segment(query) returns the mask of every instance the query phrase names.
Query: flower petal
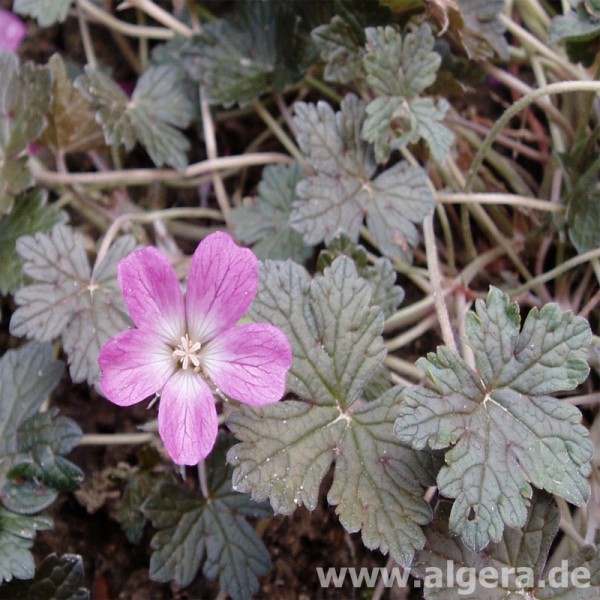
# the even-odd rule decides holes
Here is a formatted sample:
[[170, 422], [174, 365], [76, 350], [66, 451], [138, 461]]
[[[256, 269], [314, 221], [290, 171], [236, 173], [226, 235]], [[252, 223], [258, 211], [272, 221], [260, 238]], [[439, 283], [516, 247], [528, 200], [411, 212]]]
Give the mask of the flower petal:
[[254, 323], [232, 328], [220, 334], [206, 345], [201, 355], [201, 364], [216, 386], [228, 395], [242, 402], [256, 406], [274, 403], [284, 395], [286, 373], [292, 363], [292, 354], [290, 344], [281, 330], [269, 324], [263, 323]]
[[183, 296], [176, 274], [167, 257], [156, 248], [146, 247], [135, 251], [120, 262], [118, 268], [118, 277], [121, 289], [131, 317], [138, 328], [155, 332], [169, 344], [178, 344], [185, 331], [185, 316]]
[[162, 392], [159, 408], [158, 422], [160, 435], [170, 456], [176, 464], [187, 465], [196, 465], [208, 455], [214, 446], [218, 429], [217, 413], [213, 396], [208, 384], [198, 375], [188, 368], [177, 371], [169, 380]]
[[247, 311], [256, 293], [258, 281], [258, 261], [250, 250], [237, 246], [227, 233], [217, 232], [208, 236], [200, 243], [193, 256], [186, 292], [186, 309], [188, 330], [192, 339], [205, 343], [217, 334], [235, 324]]
[[155, 336], [137, 329], [131, 329], [122, 332], [107, 342], [100, 351], [98, 360], [102, 373], [101, 378], [98, 385], [105, 396], [112, 402], [121, 406], [128, 406], [141, 401], [153, 394], [160, 391], [174, 371], [175, 367], [169, 347], [161, 340]]

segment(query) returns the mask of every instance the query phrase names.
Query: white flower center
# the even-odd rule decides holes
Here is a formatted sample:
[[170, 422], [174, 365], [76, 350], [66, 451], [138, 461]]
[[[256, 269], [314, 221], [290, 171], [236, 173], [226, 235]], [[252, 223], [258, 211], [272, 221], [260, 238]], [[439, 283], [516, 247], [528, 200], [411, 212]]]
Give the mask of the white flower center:
[[174, 349], [172, 356], [180, 361], [183, 369], [187, 369], [190, 364], [194, 367], [199, 367], [200, 361], [198, 353], [201, 348], [201, 343], [192, 341], [186, 332], [185, 336], [181, 337], [181, 343]]

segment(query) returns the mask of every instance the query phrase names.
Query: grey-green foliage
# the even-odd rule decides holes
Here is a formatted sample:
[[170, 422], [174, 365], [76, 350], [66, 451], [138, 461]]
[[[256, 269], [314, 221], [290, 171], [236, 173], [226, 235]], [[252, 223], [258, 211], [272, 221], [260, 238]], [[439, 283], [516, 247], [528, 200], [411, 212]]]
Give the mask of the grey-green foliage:
[[[569, 572], [579, 565], [589, 569], [590, 578], [582, 579], [582, 583], [591, 583], [589, 587], [574, 588], [571, 580], [563, 587], [552, 587], [546, 562], [559, 527], [560, 513], [551, 496], [541, 493], [535, 493], [523, 527], [516, 529], [507, 528], [498, 542], [492, 544], [483, 552], [476, 552], [469, 548], [458, 538], [452, 536], [448, 524], [450, 509], [447, 502], [443, 502], [437, 507], [434, 521], [425, 527], [426, 543], [425, 548], [416, 554], [410, 573], [422, 581], [425, 600], [506, 600], [559, 598], [563, 600], [596, 600], [599, 594], [597, 566], [598, 552], [596, 548], [588, 547], [569, 560]], [[472, 587], [461, 586], [447, 578], [449, 563], [455, 576], [459, 568], [473, 569]], [[443, 580], [436, 585], [427, 587], [428, 575], [434, 568], [439, 569]], [[497, 582], [498, 586], [482, 585], [486, 571]]]
[[51, 78], [48, 70], [28, 63], [21, 65], [15, 54], [0, 51], [0, 215], [10, 212], [15, 195], [27, 189], [33, 183], [33, 179], [27, 167], [27, 145], [35, 140], [42, 132], [46, 124], [45, 116], [50, 102], [50, 92]]
[[230, 210], [229, 218], [235, 237], [242, 243], [253, 246], [253, 251], [260, 260], [271, 259], [291, 259], [302, 264], [310, 255], [313, 249], [304, 243], [300, 234], [289, 226], [289, 218], [293, 202], [297, 199], [296, 186], [303, 176], [301, 166], [297, 163], [291, 166], [281, 165], [273, 165], [265, 168], [258, 189], [258, 193], [252, 203]]
[[458, 13], [463, 22], [463, 27], [461, 33], [461, 41], [469, 56], [476, 60], [483, 60], [491, 58], [495, 52], [503, 60], [509, 60], [508, 44], [504, 35], [506, 27], [498, 17], [504, 11], [505, 0], [458, 0]]
[[0, 294], [14, 293], [23, 281], [22, 269], [23, 260], [16, 250], [16, 240], [22, 235], [34, 235], [37, 231], [46, 232], [55, 224], [65, 220], [66, 215], [58, 211], [51, 205], [47, 205], [47, 192], [40, 189], [33, 189], [16, 197], [13, 208], [9, 215], [0, 218]]
[[9, 472], [19, 451], [18, 434], [23, 425], [36, 414], [45, 398], [51, 393], [63, 373], [64, 365], [52, 359], [52, 349], [50, 345], [30, 342], [18, 349], [7, 351], [0, 359], [0, 556], [0, 583], [16, 578], [27, 579], [34, 575], [34, 562], [30, 550], [37, 531], [52, 527], [52, 519], [34, 514], [54, 500], [56, 493], [35, 482], [31, 482], [21, 490], [14, 488]]
[[246, 518], [266, 518], [272, 513], [267, 506], [252, 502], [248, 496], [234, 492], [231, 486], [231, 469], [225, 465], [226, 439], [222, 435], [207, 461], [209, 502], [198, 493], [173, 483], [166, 483], [154, 491], [143, 504], [142, 511], [158, 531], [153, 538], [151, 543], [153, 551], [150, 564], [150, 577], [157, 581], [172, 581], [181, 586], [190, 585], [202, 566], [203, 574], [210, 579], [219, 578], [219, 586], [235, 600], [249, 599], [258, 589], [257, 577], [268, 573], [271, 567], [270, 557], [262, 541]]
[[37, 570], [33, 579], [26, 581], [13, 581], [0, 587], [0, 600], [89, 600], [90, 592], [84, 586], [84, 570], [82, 556], [74, 554], [65, 554], [59, 558], [56, 554], [50, 554], [44, 560]]
[[71, 377], [76, 382], [87, 380], [92, 385], [99, 379], [98, 355], [102, 346], [117, 333], [129, 326], [130, 321], [116, 281], [117, 262], [133, 250], [136, 241], [130, 236], [119, 237], [112, 246], [93, 277], [85, 248], [85, 240], [82, 235], [64, 224], [56, 224], [49, 234], [38, 233], [34, 236], [23, 236], [17, 242], [17, 251], [24, 261], [23, 271], [33, 281], [17, 291], [14, 297], [18, 307], [12, 315], [10, 330], [13, 335], [23, 336], [40, 341], [50, 341], [60, 336], [69, 361]]
[[269, 499], [276, 513], [289, 514], [302, 504], [312, 511], [316, 507], [322, 480], [335, 462], [333, 482], [327, 496], [329, 504], [335, 505], [342, 524], [349, 532], [360, 532], [367, 548], [379, 549], [404, 565], [410, 564], [414, 551], [423, 545], [424, 539], [420, 527], [430, 519], [429, 505], [423, 500], [421, 485], [431, 484], [431, 456], [415, 452], [394, 440], [392, 429], [398, 411], [401, 388], [391, 388], [378, 398], [366, 400], [365, 389], [379, 369], [385, 354], [382, 337], [383, 315], [381, 308], [372, 304], [372, 291], [368, 282], [358, 276], [353, 262], [347, 256], [340, 256], [312, 280], [304, 268], [292, 262], [278, 263], [267, 261], [261, 268], [258, 293], [251, 310], [251, 318], [272, 323], [283, 330], [291, 344], [294, 361], [287, 378], [287, 387], [295, 398], [260, 408], [245, 407], [229, 416], [228, 425], [240, 442], [228, 452], [228, 461], [234, 466], [233, 481], [235, 489], [249, 493], [257, 500]]
[[130, 152], [137, 142], [141, 143], [157, 166], [170, 165], [180, 170], [188, 165], [187, 155], [190, 145], [188, 140], [179, 129], [188, 126], [195, 113], [195, 108], [190, 99], [180, 72], [167, 65], [151, 66], [139, 78], [131, 98], [106, 74], [87, 65], [84, 74], [76, 79], [75, 87], [89, 98], [96, 110], [96, 118], [103, 128], [106, 143], [110, 145], [121, 144]]
[[245, 105], [272, 87], [280, 90], [289, 83], [299, 79], [312, 60], [311, 40], [303, 29], [302, 23], [292, 2], [277, 0], [266, 2], [262, 0], [244, 0], [237, 3], [237, 9], [233, 16], [205, 24], [201, 33], [181, 45], [183, 52], [182, 63], [192, 78], [203, 84], [207, 98], [211, 103], [229, 106], [234, 104]]
[[295, 121], [298, 130], [298, 144], [307, 157], [307, 163], [314, 170], [297, 184], [298, 199], [293, 205], [290, 220], [291, 227], [301, 232], [306, 244], [329, 243], [338, 233], [346, 233], [352, 241], [356, 241], [365, 216], [368, 229], [384, 255], [410, 260], [413, 248], [420, 240], [416, 224], [434, 209], [434, 199], [427, 185], [427, 178], [423, 169], [403, 161], [376, 175], [377, 167], [371, 146], [361, 139], [361, 130], [365, 117], [365, 103], [353, 95], [347, 95], [342, 102], [340, 111], [334, 112], [328, 103], [321, 101], [317, 104], [297, 103]]
[[417, 386], [405, 390], [400, 415], [395, 425], [396, 437], [415, 448], [449, 449], [445, 455], [446, 464], [436, 478], [441, 495], [455, 499], [450, 518], [450, 532], [460, 534], [465, 544], [474, 551], [483, 548], [491, 541], [500, 541], [505, 527], [522, 527], [526, 520], [532, 485], [558, 495], [578, 506], [585, 505], [589, 496], [588, 477], [592, 450], [587, 429], [582, 424], [578, 408], [551, 396], [556, 392], [573, 389], [587, 378], [589, 368], [586, 361], [591, 337], [589, 322], [552, 304], [530, 311], [520, 331], [519, 306], [497, 289], [492, 287], [486, 301], [477, 300], [476, 311], [468, 314], [466, 320], [467, 342], [474, 353], [477, 372], [446, 346], [417, 362], [429, 378], [431, 387]]
[[13, 9], [18, 14], [29, 16], [37, 20], [38, 24], [42, 27], [47, 27], [56, 23], [64, 21], [73, 0], [14, 0]]
[[441, 56], [433, 50], [435, 40], [428, 25], [422, 25], [419, 29], [407, 33], [403, 36], [392, 26], [369, 28], [365, 31], [367, 40], [363, 60], [367, 82], [376, 96], [366, 107], [367, 116], [362, 127], [361, 134], [365, 140], [374, 144], [376, 160], [381, 163], [386, 162], [393, 150], [422, 139], [426, 141], [435, 159], [439, 162], [443, 161], [454, 139], [452, 132], [443, 125], [442, 121], [449, 107], [445, 98], [437, 102], [431, 97], [419, 95], [434, 82], [441, 62]]

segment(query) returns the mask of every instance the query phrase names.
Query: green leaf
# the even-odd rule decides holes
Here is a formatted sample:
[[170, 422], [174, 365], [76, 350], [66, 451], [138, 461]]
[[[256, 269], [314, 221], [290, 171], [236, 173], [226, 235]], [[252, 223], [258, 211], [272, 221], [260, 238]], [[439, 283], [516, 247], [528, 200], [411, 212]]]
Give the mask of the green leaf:
[[508, 45], [504, 36], [505, 26], [498, 17], [504, 10], [505, 0], [458, 0], [458, 11], [463, 21], [464, 26], [461, 32], [461, 41], [467, 52], [469, 57], [475, 60], [485, 60], [491, 58], [494, 52], [503, 60], [507, 61], [509, 57]]
[[455, 500], [450, 519], [450, 529], [453, 534], [460, 534], [468, 548], [479, 550], [492, 541], [499, 541], [505, 527], [523, 527], [533, 486], [558, 495], [579, 506], [586, 504], [589, 494], [588, 477], [592, 450], [587, 429], [580, 424], [581, 414], [576, 407], [549, 395], [559, 391], [573, 389], [587, 377], [589, 368], [586, 362], [592, 332], [586, 320], [551, 304], [530, 311], [521, 329], [518, 305], [495, 288], [491, 288], [486, 302], [476, 301], [476, 312], [467, 314], [466, 327], [468, 342], [474, 353], [478, 371], [473, 370], [457, 355], [444, 346], [418, 362], [429, 378], [434, 389], [418, 386], [404, 391], [401, 413], [395, 425], [395, 432], [400, 440], [418, 449], [428, 446], [432, 449], [452, 448], [446, 454], [446, 464], [437, 476], [440, 493]]
[[600, 49], [600, 9], [588, 0], [579, 1], [575, 0], [571, 3], [574, 9], [556, 17], [552, 21], [549, 28], [549, 40], [552, 44], [563, 40], [566, 44], [567, 53], [571, 61], [580, 62], [588, 68], [592, 65]]
[[55, 554], [49, 554], [37, 570], [34, 578], [25, 582], [13, 581], [0, 587], [0, 600], [89, 600], [90, 592], [84, 587], [84, 575], [83, 562], [81, 556], [74, 554], [66, 554], [60, 557]]
[[[450, 509], [448, 502], [443, 502], [437, 507], [434, 521], [424, 528], [427, 541], [424, 549], [416, 554], [411, 570], [411, 574], [427, 583], [427, 576], [432, 568], [439, 568], [444, 578], [438, 588], [425, 589], [424, 594], [425, 599], [447, 600], [472, 599], [501, 600], [520, 597], [524, 592], [523, 587], [528, 588], [528, 593], [539, 582], [552, 543], [558, 530], [560, 519], [560, 514], [552, 498], [544, 494], [535, 494], [525, 522], [522, 529], [506, 529], [502, 538], [499, 542], [491, 544], [485, 552], [476, 552], [470, 549], [458, 538], [452, 537], [448, 525]], [[475, 586], [468, 592], [453, 584], [447, 577], [447, 566], [451, 560], [454, 576], [459, 568], [473, 569]], [[481, 571], [486, 568], [498, 573], [498, 586], [494, 588], [483, 587], [479, 578]], [[519, 587], [518, 569], [531, 569], [531, 580], [529, 585]], [[503, 581], [500, 575], [504, 569], [507, 574]], [[523, 577], [521, 583], [526, 583]]]
[[363, 60], [367, 82], [377, 97], [366, 106], [367, 117], [364, 122], [361, 133], [363, 139], [374, 144], [375, 156], [379, 163], [387, 162], [391, 151], [423, 138], [427, 142], [434, 157], [439, 162], [443, 161], [453, 141], [453, 134], [441, 123], [450, 105], [445, 100], [436, 104], [432, 98], [420, 98], [419, 94], [434, 83], [441, 61], [440, 55], [433, 51], [435, 40], [428, 25], [422, 25], [418, 30], [407, 33], [404, 37], [392, 26], [365, 29], [367, 39]]
[[99, 375], [97, 360], [100, 349], [111, 337], [129, 326], [130, 321], [116, 281], [116, 270], [118, 261], [131, 252], [136, 242], [131, 236], [123, 236], [115, 241], [93, 278], [85, 249], [84, 237], [66, 225], [59, 224], [54, 226], [50, 234], [38, 233], [34, 236], [21, 237], [17, 242], [17, 251], [24, 260], [24, 271], [34, 282], [16, 291], [15, 298], [18, 307], [12, 316], [10, 328], [13, 335], [24, 336], [40, 341], [50, 341], [61, 335], [64, 350], [68, 356], [71, 376], [74, 382], [87, 381], [92, 384], [97, 382]]
[[11, 472], [42, 482], [60, 491], [73, 491], [79, 487], [84, 477], [83, 472], [75, 465], [63, 457], [78, 445], [82, 432], [76, 422], [64, 416], [59, 416], [57, 408], [51, 408], [46, 412], [31, 416], [20, 428], [18, 434], [18, 451], [25, 455], [17, 459], [17, 465]]
[[49, 148], [56, 154], [62, 156], [69, 153], [104, 148], [104, 137], [101, 129], [95, 119], [95, 114], [88, 99], [73, 87], [72, 83], [68, 76], [64, 62], [59, 54], [55, 54], [49, 59], [48, 66], [52, 75], [52, 99], [48, 113], [48, 125], [38, 142]]
[[210, 102], [228, 107], [235, 104], [246, 105], [270, 88], [282, 89], [288, 84], [299, 80], [312, 61], [312, 43], [291, 2], [265, 2], [261, 0], [245, 0], [237, 3], [233, 17], [205, 24], [201, 33], [185, 45], [184, 63], [192, 77], [203, 85]]
[[168, 65], [150, 66], [140, 78], [130, 99], [110, 77], [86, 65], [85, 75], [76, 78], [75, 87], [88, 97], [97, 110], [96, 117], [103, 127], [106, 143], [110, 145], [121, 144], [129, 151], [133, 149], [136, 142], [141, 143], [157, 166], [166, 164], [178, 169], [184, 169], [188, 163], [186, 154], [190, 147], [189, 140], [177, 129], [187, 127], [194, 114], [194, 107], [189, 98], [179, 72]]
[[28, 63], [20, 67], [17, 57], [13, 53], [0, 52], [0, 214], [10, 212], [14, 196], [28, 188], [34, 182], [27, 166], [26, 148], [29, 143], [34, 141], [42, 132], [46, 124], [45, 116], [50, 100], [50, 75], [48, 70]]
[[140, 508], [145, 499], [149, 497], [152, 486], [152, 480], [150, 474], [145, 471], [137, 471], [130, 476], [126, 484], [117, 509], [116, 518], [129, 541], [134, 544], [139, 543], [142, 537], [144, 528], [147, 520]]
[[323, 60], [326, 64], [324, 74], [324, 78], [328, 81], [333, 81], [345, 84], [359, 80], [364, 77], [361, 52], [362, 40], [357, 31], [344, 19], [336, 15], [331, 19], [330, 23], [315, 28], [311, 33]]
[[47, 517], [17, 515], [0, 507], [0, 583], [14, 579], [29, 579], [33, 577], [35, 569], [33, 557], [30, 550], [37, 531], [46, 530], [52, 528], [52, 520]]
[[366, 547], [387, 552], [404, 565], [410, 564], [415, 549], [421, 547], [424, 541], [420, 526], [430, 519], [429, 507], [422, 497], [421, 485], [432, 481], [428, 472], [430, 455], [421, 455], [394, 440], [391, 427], [398, 413], [399, 388], [394, 388], [379, 398], [366, 403], [364, 389], [381, 365], [385, 352], [382, 337], [383, 317], [381, 309], [371, 305], [371, 290], [367, 281], [358, 277], [353, 262], [342, 255], [312, 281], [302, 267], [292, 262], [280, 263], [266, 262], [261, 268], [258, 293], [251, 310], [252, 318], [273, 323], [284, 331], [292, 346], [294, 361], [287, 378], [288, 390], [301, 400], [286, 400], [260, 408], [245, 407], [229, 416], [228, 425], [240, 442], [228, 452], [228, 461], [234, 466], [233, 483], [238, 491], [249, 492], [257, 500], [269, 499], [276, 513], [289, 514], [302, 505], [313, 511], [317, 504], [321, 482], [335, 461], [334, 480], [328, 494], [329, 503], [335, 505], [342, 524], [350, 532], [360, 531]]
[[236, 600], [247, 599], [259, 589], [257, 577], [267, 573], [271, 567], [271, 561], [262, 541], [245, 517], [264, 518], [271, 515], [268, 508], [252, 502], [249, 497], [232, 491], [231, 484], [231, 471], [224, 463], [225, 439], [223, 435], [207, 461], [209, 476], [208, 484], [210, 495], [209, 503], [199, 493], [169, 482], [162, 486], [144, 502], [142, 509], [158, 531], [151, 543], [153, 551], [150, 564], [150, 577], [156, 581], [173, 581], [180, 586], [190, 585], [202, 565], [205, 577], [213, 579], [218, 575], [220, 588]]
[[55, 223], [65, 221], [66, 215], [58, 211], [52, 206], [47, 205], [47, 192], [39, 189], [34, 189], [17, 197], [11, 213], [0, 220], [0, 294], [14, 293], [23, 281], [22, 270], [23, 262], [16, 250], [16, 240], [23, 235], [32, 235], [38, 232], [48, 231]]
[[288, 222], [292, 204], [297, 198], [295, 190], [297, 182], [302, 179], [302, 169], [298, 163], [291, 166], [277, 165], [266, 167], [263, 172], [263, 176], [258, 188], [258, 194], [252, 204], [233, 209], [229, 216], [235, 237], [241, 242], [247, 245], [253, 245], [253, 251], [260, 260], [271, 259], [291, 259], [302, 264], [311, 254], [312, 249], [304, 244], [301, 235], [290, 227]]
[[377, 169], [370, 146], [360, 139], [360, 132], [365, 114], [365, 104], [353, 95], [347, 95], [342, 102], [341, 109], [337, 114], [325, 101], [316, 105], [297, 103], [295, 120], [298, 131], [298, 142], [314, 172], [298, 183], [297, 190], [299, 200], [294, 203], [290, 217], [290, 225], [301, 233], [306, 244], [328, 243], [340, 232], [346, 233], [352, 241], [356, 241], [365, 215], [368, 229], [384, 255], [407, 260], [411, 258], [411, 248], [419, 242], [419, 235], [414, 223], [418, 223], [433, 210], [434, 202], [424, 170], [402, 161], [372, 179]]
[[54, 389], [62, 375], [64, 366], [62, 362], [52, 360], [52, 348], [50, 344], [41, 345], [34, 342], [29, 342], [17, 350], [7, 351], [0, 359], [0, 456], [18, 451], [17, 434], [20, 426], [37, 412], [44, 400]]
[[38, 24], [42, 27], [48, 27], [58, 22], [63, 22], [66, 18], [69, 9], [73, 0], [53, 0], [49, 2], [46, 0], [14, 0], [13, 9], [18, 14], [29, 16], [37, 20]]
[[600, 188], [598, 184], [598, 174], [600, 170], [600, 160], [596, 160], [577, 182], [572, 192], [565, 198], [568, 206], [567, 219], [569, 238], [580, 254], [600, 246]]
[[382, 308], [386, 319], [394, 313], [404, 298], [404, 291], [402, 287], [395, 285], [396, 279], [396, 274], [390, 261], [384, 257], [379, 257], [373, 264], [369, 265], [367, 253], [364, 247], [353, 243], [347, 235], [340, 235], [329, 243], [326, 250], [321, 251], [317, 263], [317, 267], [320, 272], [331, 265], [337, 256], [346, 256], [352, 259], [356, 267], [358, 275], [369, 282], [372, 294], [371, 303]]
[[[502, 539], [482, 552], [474, 552], [459, 539], [452, 537], [448, 524], [450, 509], [446, 501], [437, 506], [434, 522], [424, 528], [427, 541], [424, 549], [416, 554], [410, 573], [420, 579], [426, 600], [482, 600], [516, 600], [524, 598], [539, 600], [552, 598], [566, 600], [595, 600], [598, 596], [598, 550], [587, 546], [567, 561], [568, 579], [563, 583], [559, 574], [547, 564], [548, 555], [559, 529], [560, 513], [551, 497], [541, 493], [535, 493], [523, 529], [505, 529]], [[582, 587], [574, 587], [570, 575], [579, 566], [586, 568], [590, 577], [582, 578]], [[470, 572], [469, 585], [458, 585], [459, 568]], [[435, 583], [431, 575], [433, 569], [439, 569], [440, 577]], [[487, 576], [488, 584], [482, 585]]]

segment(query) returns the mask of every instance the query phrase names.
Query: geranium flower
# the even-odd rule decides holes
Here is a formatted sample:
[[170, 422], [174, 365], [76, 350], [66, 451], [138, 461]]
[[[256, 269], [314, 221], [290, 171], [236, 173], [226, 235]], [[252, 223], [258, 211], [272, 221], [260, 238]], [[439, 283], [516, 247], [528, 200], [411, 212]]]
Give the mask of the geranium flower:
[[255, 406], [261, 406], [278, 401], [284, 394], [286, 373], [292, 362], [291, 347], [283, 332], [271, 324], [255, 323], [235, 326], [254, 300], [258, 282], [258, 261], [250, 250], [238, 247], [228, 234], [219, 232], [208, 236], [200, 243], [193, 256], [184, 299], [177, 277], [167, 257], [156, 248], [148, 247], [135, 251], [118, 264], [118, 280], [131, 317], [136, 327], [122, 332], [107, 342], [100, 352], [99, 363], [102, 373], [98, 386], [109, 400], [121, 406], [129, 406], [156, 394], [160, 395], [158, 418], [159, 433], [171, 458], [178, 464], [194, 465], [209, 454], [216, 440], [218, 424], [212, 385], [234, 399]]
[[17, 16], [8, 10], [0, 9], [0, 50], [11, 52], [15, 52], [18, 48], [26, 34], [26, 27], [23, 21]]

